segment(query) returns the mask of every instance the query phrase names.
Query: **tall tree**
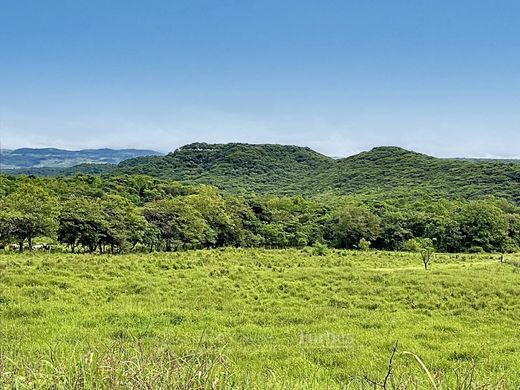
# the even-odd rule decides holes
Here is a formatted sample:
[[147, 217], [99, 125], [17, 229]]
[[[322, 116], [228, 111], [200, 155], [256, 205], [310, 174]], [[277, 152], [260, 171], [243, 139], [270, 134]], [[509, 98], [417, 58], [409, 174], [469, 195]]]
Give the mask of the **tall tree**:
[[460, 227], [460, 237], [461, 241], [459, 250], [474, 250], [490, 252], [499, 250], [504, 246], [507, 241], [509, 230], [509, 224], [506, 215], [497, 205], [494, 201], [490, 199], [485, 200], [471, 201], [463, 205], [457, 215]]
[[128, 199], [118, 195], [108, 195], [101, 200], [100, 205], [106, 221], [106, 228], [105, 233], [101, 239], [102, 243], [109, 246], [112, 253], [117, 248], [120, 250], [128, 246], [133, 247], [142, 239], [146, 226], [146, 221], [137, 207], [131, 203]]
[[343, 248], [356, 248], [362, 238], [371, 242], [376, 238], [380, 228], [380, 219], [375, 215], [366, 207], [357, 205], [345, 205], [336, 212], [333, 229], [334, 233], [336, 246]]
[[100, 200], [83, 197], [73, 197], [64, 202], [59, 217], [59, 224], [57, 234], [58, 241], [69, 246], [74, 253], [78, 244], [82, 245], [92, 252], [96, 250], [101, 238], [107, 230], [107, 221], [101, 209]]
[[19, 243], [20, 251], [23, 251], [24, 242], [27, 241], [30, 250], [32, 250], [33, 240], [35, 236], [54, 236], [57, 226], [57, 219], [59, 212], [59, 205], [57, 199], [51, 195], [40, 186], [27, 181], [22, 183], [16, 190], [4, 198], [0, 200], [0, 213], [9, 216], [10, 226], [10, 236], [16, 239]]
[[166, 251], [170, 251], [175, 247], [197, 246], [207, 241], [209, 237], [213, 236], [211, 230], [199, 211], [179, 197], [156, 201], [146, 204], [143, 210], [143, 214], [147, 221], [158, 229], [165, 244]]

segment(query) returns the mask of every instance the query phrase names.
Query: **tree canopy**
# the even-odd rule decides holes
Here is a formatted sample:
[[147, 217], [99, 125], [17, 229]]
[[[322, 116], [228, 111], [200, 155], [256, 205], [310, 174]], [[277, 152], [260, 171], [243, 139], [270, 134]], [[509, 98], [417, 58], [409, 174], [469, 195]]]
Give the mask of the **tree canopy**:
[[0, 242], [14, 243], [31, 248], [35, 239], [61, 243], [73, 252], [152, 250], [172, 250], [231, 246], [280, 248], [324, 245], [336, 248], [402, 250], [415, 239], [428, 239], [437, 252], [501, 252], [516, 251], [520, 246], [520, 208], [508, 200], [490, 197], [473, 200], [426, 199], [422, 198], [407, 202], [390, 197], [384, 200], [355, 196], [342, 196], [306, 198], [299, 196], [257, 195], [252, 193], [241, 196], [226, 193], [207, 185], [192, 185], [140, 175], [102, 176], [79, 175], [61, 178], [0, 177]]

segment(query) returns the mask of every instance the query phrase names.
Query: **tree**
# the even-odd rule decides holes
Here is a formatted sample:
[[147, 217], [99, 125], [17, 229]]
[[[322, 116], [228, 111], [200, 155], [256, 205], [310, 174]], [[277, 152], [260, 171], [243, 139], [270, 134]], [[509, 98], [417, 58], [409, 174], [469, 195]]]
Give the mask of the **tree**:
[[232, 245], [238, 247], [251, 247], [258, 246], [262, 241], [262, 237], [257, 234], [258, 230], [259, 222], [253, 210], [245, 200], [240, 198], [231, 196], [231, 197], [226, 198], [225, 203], [226, 213], [231, 217], [231, 224], [227, 225], [227, 229], [224, 233], [224, 239], [227, 245]]
[[152, 252], [159, 249], [161, 242], [161, 231], [154, 225], [147, 222], [147, 224], [144, 230], [142, 240], [143, 245], [147, 247], [150, 252]]
[[461, 240], [460, 224], [456, 217], [456, 211], [454, 210], [451, 216], [443, 215], [431, 215], [426, 222], [425, 231], [424, 235], [432, 240], [435, 244], [437, 251], [450, 252], [460, 250]]
[[503, 248], [500, 248], [502, 252], [509, 252], [511, 253], [520, 251], [520, 214], [516, 213], [512, 213], [507, 215], [508, 227], [509, 225], [508, 232], [508, 241], [504, 244]]
[[57, 232], [58, 241], [69, 246], [74, 254], [77, 245], [82, 245], [87, 248], [91, 252], [95, 251], [107, 229], [107, 220], [102, 212], [99, 199], [92, 199], [84, 197], [73, 197], [64, 202], [59, 217], [59, 224]]
[[174, 246], [184, 246], [188, 245], [195, 246], [199, 245], [207, 240], [207, 236], [211, 234], [210, 229], [203, 217], [194, 207], [187, 203], [180, 197], [156, 201], [146, 204], [143, 210], [143, 214], [146, 220], [160, 231], [161, 237], [164, 240], [166, 251], [171, 251]]
[[428, 270], [431, 261], [435, 252], [435, 248], [432, 240], [428, 238], [416, 238], [409, 240], [404, 244], [403, 248], [405, 251], [419, 253], [421, 257], [425, 270]]
[[9, 220], [9, 235], [17, 240], [19, 244], [20, 251], [23, 251], [23, 245], [26, 239], [30, 250], [32, 250], [33, 240], [35, 236], [53, 236], [57, 227], [57, 218], [59, 211], [58, 201], [41, 187], [30, 182], [24, 182], [13, 192], [0, 201], [0, 213]]
[[290, 242], [289, 234], [285, 230], [284, 224], [279, 223], [270, 223], [262, 225], [261, 233], [264, 239], [264, 244], [268, 247], [281, 248], [289, 246], [289, 240]]
[[435, 252], [435, 250], [434, 246], [430, 243], [425, 245], [420, 249], [420, 252], [421, 256], [423, 263], [423, 264], [426, 270], [428, 270], [430, 262]]
[[207, 186], [202, 186], [197, 194], [194, 194], [183, 197], [183, 201], [191, 206], [198, 211], [207, 224], [209, 228], [206, 233], [205, 237], [201, 237], [201, 241], [206, 247], [232, 245], [232, 239], [233, 221], [226, 208], [226, 203], [224, 198], [215, 187]]
[[17, 213], [7, 210], [2, 210], [0, 213], [0, 244], [7, 244], [10, 239], [15, 231], [15, 221], [17, 218]]
[[138, 242], [142, 241], [143, 236], [146, 226], [146, 221], [138, 208], [127, 199], [118, 195], [108, 195], [101, 200], [100, 205], [101, 211], [103, 212], [106, 223], [106, 229], [101, 238], [101, 242], [106, 245], [110, 246], [110, 251], [113, 253], [116, 247], [120, 250], [129, 247], [133, 248]]
[[460, 242], [458, 251], [480, 251], [491, 252], [499, 250], [504, 247], [508, 240], [509, 232], [509, 224], [506, 215], [496, 204], [491, 198], [484, 200], [472, 201], [463, 205], [457, 214], [460, 232]]
[[410, 216], [402, 210], [391, 208], [381, 210], [380, 223], [380, 231], [374, 243], [374, 247], [380, 249], [393, 250], [397, 250], [402, 246], [405, 241], [414, 237], [413, 233], [410, 227]]
[[263, 238], [264, 243], [269, 246], [280, 247], [302, 247], [316, 243], [325, 241], [330, 235], [328, 231], [331, 219], [328, 207], [324, 205], [313, 201], [309, 201], [300, 196], [296, 197], [283, 197], [272, 196], [253, 199], [250, 204], [256, 216], [256, 222], [252, 228]]
[[333, 228], [336, 244], [339, 248], [356, 248], [362, 238], [371, 242], [376, 238], [380, 228], [380, 219], [367, 208], [363, 206], [352, 205], [348, 205], [340, 208], [336, 213]]

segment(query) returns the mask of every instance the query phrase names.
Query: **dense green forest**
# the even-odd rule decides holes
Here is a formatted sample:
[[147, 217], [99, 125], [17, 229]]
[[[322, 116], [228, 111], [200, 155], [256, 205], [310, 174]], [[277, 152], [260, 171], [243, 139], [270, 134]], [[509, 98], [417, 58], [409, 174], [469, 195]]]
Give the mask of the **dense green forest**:
[[197, 184], [189, 185], [174, 181], [142, 175], [127, 175], [103, 177], [79, 174], [71, 177], [40, 178], [23, 176], [0, 176], [0, 239], [4, 245], [18, 243], [21, 247], [33, 247], [35, 243], [60, 243], [71, 251], [94, 252], [115, 252], [188, 249], [232, 246], [277, 248], [314, 246], [316, 251], [323, 251], [328, 247], [360, 249], [413, 250], [427, 246], [443, 252], [496, 252], [517, 251], [520, 245], [520, 208], [512, 202], [495, 197], [485, 197], [473, 200], [457, 200], [421, 198], [407, 202], [389, 196], [386, 200], [373, 199], [360, 196], [332, 196], [307, 199], [301, 196], [264, 195], [251, 193], [246, 196], [225, 193], [212, 186]]
[[436, 158], [395, 147], [381, 147], [346, 158], [334, 159], [302, 147], [281, 145], [213, 144], [195, 143], [180, 148], [165, 156], [141, 157], [124, 161], [116, 165], [103, 165], [87, 164], [65, 169], [30, 169], [13, 171], [9, 173], [42, 176], [70, 176], [80, 173], [111, 175], [136, 174], [174, 180], [189, 184], [196, 183], [214, 185], [227, 194], [248, 196], [252, 193], [267, 195], [302, 195], [308, 197], [327, 197], [331, 195], [354, 195], [368, 199], [385, 200], [389, 198], [398, 199], [408, 202], [418, 199], [480, 199], [489, 195], [506, 199], [516, 204], [520, 203], [520, 163], [513, 161], [444, 159]]

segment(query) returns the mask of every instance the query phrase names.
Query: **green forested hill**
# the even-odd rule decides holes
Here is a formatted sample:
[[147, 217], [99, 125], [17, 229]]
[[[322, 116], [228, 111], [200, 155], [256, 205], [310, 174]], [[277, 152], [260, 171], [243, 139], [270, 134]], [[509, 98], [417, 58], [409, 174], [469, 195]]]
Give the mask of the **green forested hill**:
[[283, 194], [312, 193], [320, 190], [314, 186], [316, 182], [316, 176], [329, 171], [335, 164], [335, 160], [304, 147], [277, 145], [259, 145], [231, 143], [227, 144], [215, 144], [195, 143], [180, 148], [164, 157], [147, 157], [128, 160], [119, 164], [116, 170], [121, 173], [131, 174], [136, 173], [191, 182], [213, 184], [226, 191], [235, 193], [250, 192]]
[[444, 159], [436, 158], [395, 147], [381, 147], [342, 159], [332, 159], [306, 148], [292, 146], [268, 145], [228, 144], [222, 145], [190, 144], [164, 157], [147, 157], [123, 161], [115, 170], [124, 173], [137, 173], [183, 181], [212, 184], [230, 192], [251, 192], [283, 194], [330, 194], [405, 197], [418, 196], [436, 198], [477, 198], [489, 195], [505, 197], [520, 203], [520, 162]]
[[21, 173], [37, 175], [69, 175], [81, 172], [93, 174], [143, 174], [155, 177], [172, 179], [184, 182], [212, 184], [229, 193], [249, 194], [249, 193], [286, 195], [299, 194], [310, 196], [321, 195], [353, 195], [377, 198], [446, 198], [471, 199], [484, 197], [489, 195], [506, 198], [520, 204], [520, 161], [441, 159], [409, 151], [396, 147], [380, 147], [347, 158], [335, 159], [320, 154], [308, 148], [282, 145], [222, 144], [196, 143], [184, 146], [165, 156], [153, 156], [133, 158], [116, 165], [97, 166], [88, 164], [66, 169], [17, 171]]
[[383, 194], [408, 197], [418, 195], [434, 198], [478, 198], [490, 195], [508, 198], [516, 202], [520, 202], [520, 162], [443, 159], [412, 152], [397, 147], [380, 147], [367, 152], [343, 159], [337, 161], [330, 174], [334, 188], [341, 193]]

